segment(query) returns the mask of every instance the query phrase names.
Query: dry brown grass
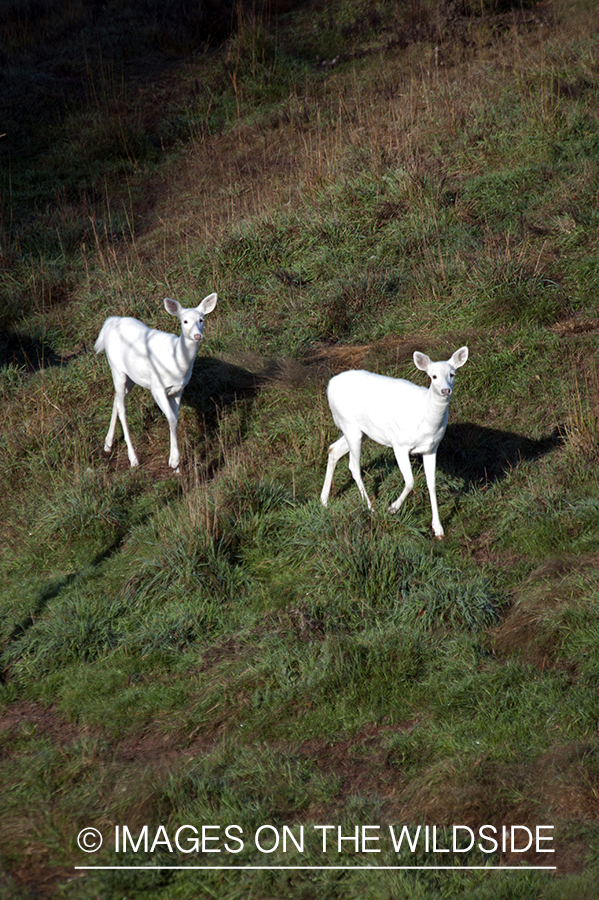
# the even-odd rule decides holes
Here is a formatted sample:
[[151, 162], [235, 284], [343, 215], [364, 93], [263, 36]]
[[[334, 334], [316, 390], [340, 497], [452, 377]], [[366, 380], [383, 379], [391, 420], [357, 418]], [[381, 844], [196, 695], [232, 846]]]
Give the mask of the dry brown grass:
[[567, 401], [568, 414], [565, 425], [565, 435], [566, 445], [573, 456], [585, 464], [596, 463], [599, 458], [599, 377], [596, 367], [588, 359], [580, 369], [574, 369], [571, 380], [571, 386]]
[[[548, 7], [531, 16], [514, 14], [511, 30], [491, 33], [483, 26], [472, 27], [467, 41], [456, 41], [453, 32], [440, 47], [416, 45], [370, 50], [356, 64], [356, 75], [332, 69], [325, 80], [306, 81], [303, 93], [293, 90], [282, 110], [252, 118], [241, 101], [235, 127], [211, 134], [202, 129], [184, 154], [169, 164], [167, 175], [152, 176], [145, 187], [136, 217], [144, 223], [129, 246], [112, 246], [96, 234], [92, 240], [101, 269], [118, 294], [125, 296], [135, 289], [141, 268], [148, 283], [163, 281], [172, 292], [193, 282], [184, 260], [198, 243], [215, 248], [233, 228], [238, 229], [246, 220], [288, 210], [301, 214], [308, 199], [312, 216], [318, 208], [322, 189], [350, 176], [366, 159], [374, 179], [396, 163], [404, 194], [401, 208], [381, 208], [382, 221], [402, 213], [421, 200], [423, 183], [436, 180], [439, 194], [458, 191], [462, 179], [489, 167], [489, 149], [481, 159], [464, 155], [447, 144], [444, 157], [430, 155], [432, 134], [459, 135], [478, 118], [484, 129], [484, 109], [493, 104], [502, 92], [506, 68], [514, 70], [525, 86], [530, 73], [548, 71], [547, 54], [560, 54], [552, 35], [553, 10]], [[550, 112], [551, 94], [539, 110], [531, 89], [531, 114], [543, 120]], [[444, 281], [443, 260], [438, 247], [425, 248]], [[188, 72], [188, 82], [203, 78], [202, 60]], [[576, 18], [567, 25], [560, 23], [560, 33], [577, 31]], [[381, 77], [380, 54], [387, 72], [394, 72], [393, 81]], [[436, 215], [433, 206], [422, 215]]]

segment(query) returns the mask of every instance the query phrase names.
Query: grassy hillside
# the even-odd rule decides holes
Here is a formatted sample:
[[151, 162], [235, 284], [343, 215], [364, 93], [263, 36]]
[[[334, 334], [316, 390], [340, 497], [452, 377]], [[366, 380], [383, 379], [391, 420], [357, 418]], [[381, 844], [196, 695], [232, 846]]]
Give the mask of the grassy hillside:
[[[599, 890], [599, 552], [599, 378], [599, 15], [591, 2], [334, 0], [275, 4], [8, 2], [0, 4], [0, 177], [2, 185], [0, 264], [0, 652], [0, 896], [165, 900], [201, 898], [595, 899]], [[385, 511], [403, 484], [391, 451], [365, 441], [362, 472], [375, 509], [369, 514], [343, 461], [326, 511], [319, 502], [329, 443], [337, 437], [324, 392], [332, 373], [360, 367], [426, 384], [411, 360], [416, 348], [441, 360], [466, 343], [471, 357], [459, 373], [437, 465], [437, 490], [445, 540], [433, 541], [423, 467], [415, 460], [416, 490], [395, 517]], [[180, 476], [168, 469], [168, 426], [148, 392], [138, 388], [128, 397], [128, 420], [141, 465], [131, 470], [120, 429], [111, 455], [102, 452], [113, 400], [108, 364], [92, 347], [106, 315], [134, 315], [156, 328], [175, 330], [161, 303], [165, 295], [192, 306], [213, 290], [219, 293], [179, 416]], [[438, 847], [451, 847], [452, 825], [479, 827], [552, 826], [554, 853], [415, 850], [394, 852], [388, 826], [438, 827]], [[181, 870], [176, 866], [323, 866], [505, 866], [504, 871], [283, 869]], [[193, 853], [172, 844], [183, 825], [221, 827], [220, 842]], [[320, 825], [381, 837], [360, 852], [332, 837], [322, 853]], [[306, 837], [306, 846], [271, 849], [274, 831], [265, 829], [262, 852], [250, 838], [263, 824]], [[112, 836], [126, 824], [135, 838], [148, 825], [149, 846], [116, 855]], [[92, 825], [105, 836], [97, 855], [80, 851], [76, 835]], [[243, 829], [244, 849], [223, 850], [224, 827]]]

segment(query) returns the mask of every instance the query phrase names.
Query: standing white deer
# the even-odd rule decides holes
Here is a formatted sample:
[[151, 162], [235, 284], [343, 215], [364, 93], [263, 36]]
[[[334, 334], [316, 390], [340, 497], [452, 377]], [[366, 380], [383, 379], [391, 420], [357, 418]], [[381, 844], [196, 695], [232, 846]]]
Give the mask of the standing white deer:
[[327, 470], [321, 496], [323, 506], [327, 505], [336, 464], [343, 455], [349, 452], [349, 468], [368, 507], [372, 508], [361, 477], [360, 464], [361, 443], [364, 435], [385, 446], [392, 447], [405, 482], [404, 490], [399, 497], [389, 508], [392, 513], [397, 511], [414, 486], [409, 454], [422, 454], [423, 462], [432, 510], [432, 527], [436, 538], [441, 539], [444, 533], [439, 517], [435, 483], [436, 452], [447, 426], [449, 401], [453, 390], [455, 371], [468, 360], [468, 348], [464, 346], [455, 352], [448, 361], [433, 362], [422, 352], [414, 352], [413, 359], [416, 367], [426, 372], [431, 380], [429, 388], [421, 387], [406, 380], [387, 377], [361, 370], [352, 370], [341, 373], [330, 380], [327, 391], [329, 404], [335, 423], [344, 435], [329, 446]]
[[131, 317], [110, 317], [105, 320], [95, 345], [96, 354], [105, 351], [111, 368], [115, 391], [113, 410], [104, 448], [105, 452], [111, 451], [116, 428], [117, 414], [120, 419], [131, 466], [138, 466], [138, 459], [132, 444], [126, 419], [125, 397], [135, 383], [150, 390], [157, 404], [166, 417], [170, 428], [170, 447], [169, 466], [178, 472], [180, 457], [176, 434], [180, 404], [183, 391], [190, 379], [199, 344], [203, 337], [204, 317], [216, 307], [217, 293], [211, 293], [195, 308], [184, 309], [176, 300], [164, 298], [164, 306], [168, 312], [179, 319], [181, 326], [181, 336], [154, 329]]

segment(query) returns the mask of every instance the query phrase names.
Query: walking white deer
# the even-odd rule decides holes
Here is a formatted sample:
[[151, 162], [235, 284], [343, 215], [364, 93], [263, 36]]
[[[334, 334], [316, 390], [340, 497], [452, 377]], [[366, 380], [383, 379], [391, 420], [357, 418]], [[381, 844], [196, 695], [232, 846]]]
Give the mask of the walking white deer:
[[182, 392], [190, 379], [199, 344], [203, 337], [204, 317], [216, 307], [217, 293], [211, 293], [195, 308], [184, 309], [176, 300], [164, 298], [164, 306], [168, 312], [179, 319], [181, 326], [181, 336], [154, 329], [131, 317], [110, 317], [105, 320], [95, 345], [96, 354], [105, 351], [112, 373], [115, 395], [111, 419], [104, 447], [105, 453], [111, 450], [116, 428], [117, 414], [120, 419], [131, 466], [138, 466], [138, 459], [132, 444], [126, 419], [125, 397], [135, 383], [150, 390], [157, 404], [166, 417], [170, 428], [170, 447], [169, 466], [178, 472], [180, 459], [176, 433]]
[[336, 464], [343, 455], [349, 452], [349, 469], [370, 509], [372, 507], [361, 477], [360, 464], [361, 443], [364, 435], [385, 446], [392, 447], [405, 482], [404, 490], [399, 497], [389, 508], [392, 513], [397, 511], [415, 485], [409, 455], [421, 453], [432, 509], [432, 527], [436, 538], [441, 539], [445, 534], [439, 518], [435, 482], [436, 451], [445, 433], [448, 419], [448, 407], [453, 388], [456, 369], [464, 365], [468, 358], [468, 348], [464, 346], [455, 352], [448, 361], [433, 362], [423, 353], [415, 352], [413, 357], [416, 367], [426, 372], [431, 380], [429, 388], [422, 387], [406, 380], [387, 377], [361, 370], [352, 370], [341, 373], [330, 380], [327, 391], [329, 404], [336, 425], [342, 432], [342, 437], [329, 446], [327, 470], [321, 496], [323, 506], [327, 505]]

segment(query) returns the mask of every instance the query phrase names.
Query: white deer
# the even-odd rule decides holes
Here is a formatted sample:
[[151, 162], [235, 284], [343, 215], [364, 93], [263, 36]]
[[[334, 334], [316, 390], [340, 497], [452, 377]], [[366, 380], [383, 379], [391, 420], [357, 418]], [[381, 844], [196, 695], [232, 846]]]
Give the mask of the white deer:
[[364, 434], [382, 445], [392, 447], [405, 482], [404, 490], [399, 497], [388, 509], [395, 513], [415, 486], [410, 461], [410, 454], [421, 454], [432, 508], [432, 528], [438, 540], [445, 534], [439, 518], [435, 482], [436, 451], [447, 427], [449, 401], [453, 390], [455, 371], [468, 360], [468, 347], [462, 347], [447, 361], [434, 362], [422, 352], [414, 352], [413, 359], [416, 367], [429, 375], [431, 382], [428, 389], [403, 379], [392, 378], [360, 370], [352, 370], [341, 373], [330, 380], [327, 392], [329, 404], [335, 423], [344, 435], [329, 446], [327, 470], [321, 496], [323, 506], [327, 505], [336, 464], [343, 455], [349, 452], [349, 469], [370, 510], [372, 506], [361, 478], [360, 464], [361, 442]]
[[169, 466], [178, 472], [180, 457], [176, 434], [180, 404], [183, 391], [190, 379], [199, 344], [203, 337], [204, 316], [216, 308], [217, 294], [212, 292], [195, 308], [184, 309], [176, 300], [164, 298], [164, 306], [168, 312], [179, 319], [181, 326], [181, 336], [154, 329], [131, 317], [110, 317], [105, 320], [95, 345], [96, 354], [105, 351], [112, 372], [115, 394], [111, 420], [104, 447], [105, 453], [111, 450], [116, 428], [117, 414], [120, 419], [131, 466], [138, 466], [138, 459], [132, 444], [126, 419], [125, 397], [135, 383], [150, 390], [157, 404], [166, 417], [170, 428], [170, 447]]

